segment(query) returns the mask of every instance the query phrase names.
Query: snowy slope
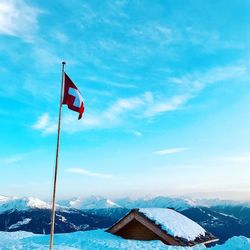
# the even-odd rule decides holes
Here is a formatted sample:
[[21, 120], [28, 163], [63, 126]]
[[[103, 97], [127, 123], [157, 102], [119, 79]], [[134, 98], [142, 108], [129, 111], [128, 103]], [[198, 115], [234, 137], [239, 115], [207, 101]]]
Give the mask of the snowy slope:
[[180, 237], [190, 241], [195, 240], [197, 237], [205, 235], [206, 231], [199, 225], [185, 216], [171, 209], [161, 208], [147, 208], [143, 209], [139, 209], [139, 212], [143, 213], [145, 216], [152, 220], [156, 222], [156, 224], [161, 225], [162, 229], [166, 231], [169, 235]]
[[22, 220], [17, 222], [18, 223], [12, 224], [9, 228], [10, 230], [14, 229], [18, 229], [20, 226], [28, 224], [31, 220], [30, 218], [26, 218]]
[[[101, 230], [92, 230], [94, 231], [89, 231], [55, 235], [54, 242], [55, 246], [54, 249], [59, 250], [80, 250], [78, 249], [87, 250], [203, 250], [207, 249], [214, 250], [250, 250], [250, 239], [243, 237], [234, 237], [229, 240], [223, 245], [210, 248], [206, 248], [202, 245], [194, 247], [181, 247], [167, 246], [159, 241], [144, 241], [126, 240], [121, 238], [117, 236], [112, 235]], [[0, 249], [3, 250], [15, 249], [24, 250], [47, 250], [49, 247], [49, 235], [33, 235], [32, 233], [22, 232], [14, 232], [10, 233], [4, 232], [0, 232]]]

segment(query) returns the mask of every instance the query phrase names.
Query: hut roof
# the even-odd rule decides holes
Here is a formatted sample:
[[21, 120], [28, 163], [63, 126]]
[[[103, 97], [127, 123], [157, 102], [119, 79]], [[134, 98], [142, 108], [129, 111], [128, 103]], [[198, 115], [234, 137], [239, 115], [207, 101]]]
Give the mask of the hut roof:
[[179, 213], [172, 209], [164, 208], [142, 208], [138, 209], [133, 209], [125, 216], [107, 230], [108, 232], [123, 236], [118, 232], [121, 232], [125, 229], [127, 225], [133, 221], [137, 221], [152, 231], [165, 243], [170, 245], [191, 246], [202, 243], [207, 244], [213, 242], [218, 241], [218, 239], [195, 222], [183, 215]]
[[156, 224], [160, 226], [164, 231], [170, 235], [175, 237], [179, 237], [185, 239], [189, 241], [192, 241], [201, 236], [205, 236], [206, 231], [199, 225], [195, 222], [180, 213], [179, 213], [172, 209], [162, 208], [147, 208], [143, 209], [139, 209], [139, 212], [144, 214], [148, 219], [152, 220]]

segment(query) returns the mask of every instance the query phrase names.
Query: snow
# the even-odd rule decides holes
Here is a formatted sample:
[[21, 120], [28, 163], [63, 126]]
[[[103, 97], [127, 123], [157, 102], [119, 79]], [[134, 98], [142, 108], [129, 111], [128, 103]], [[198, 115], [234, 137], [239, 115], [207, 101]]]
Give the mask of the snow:
[[10, 199], [9, 197], [0, 195], [0, 204], [3, 203], [4, 203]]
[[[161, 250], [166, 249], [164, 244], [159, 241], [146, 242], [142, 241], [125, 240], [119, 237], [105, 232], [101, 230], [95, 230], [91, 231], [79, 232], [74, 233], [62, 234], [56, 234], [54, 240], [54, 248], [52, 249], [61, 250], [77, 249], [92, 250], [96, 249], [99, 250], [132, 250], [143, 250], [150, 249]], [[11, 235], [13, 233], [0, 232], [0, 249], [3, 250], [16, 249], [31, 250], [35, 249], [44, 250], [49, 248], [49, 235], [33, 235], [23, 232], [23, 237], [21, 233], [18, 235], [13, 235], [15, 240], [12, 240]]]
[[110, 208], [114, 208], [121, 207], [109, 199], [97, 196], [91, 196], [87, 198], [79, 198], [75, 200], [70, 201], [69, 203], [71, 208], [82, 209], [93, 209]]
[[46, 209], [50, 209], [51, 207], [49, 204], [37, 198], [30, 197], [26, 198], [9, 197], [5, 197], [1, 196], [0, 201], [0, 213], [2, 213], [11, 210], [26, 210], [32, 208]]
[[56, 218], [57, 216], [59, 220], [63, 222], [66, 222], [67, 220], [64, 216], [56, 214]]
[[115, 208], [120, 207], [130, 209], [136, 208], [153, 207], [167, 208], [171, 207], [179, 211], [182, 211], [186, 209], [197, 205], [195, 203], [193, 200], [185, 198], [173, 198], [160, 196], [154, 197], [148, 197], [140, 198], [136, 199], [126, 198], [117, 199], [113, 200], [99, 196], [89, 196], [91, 197], [81, 198], [81, 197], [70, 200], [64, 200], [58, 201], [58, 204], [71, 208], [74, 208], [82, 210], [89, 209]]
[[[163, 196], [136, 198], [122, 198], [113, 200], [105, 197], [97, 196], [91, 196], [83, 198], [81, 197], [68, 200], [62, 200], [57, 202], [57, 207], [61, 208], [65, 208], [88, 209], [113, 208], [121, 207], [130, 209], [137, 208], [151, 208], [155, 207], [164, 208], [173, 208], [178, 211], [182, 211], [191, 207], [206, 206], [206, 207], [217, 206], [243, 206], [250, 207], [250, 201], [237, 201], [214, 199], [194, 199], [182, 197], [167, 197]], [[21, 206], [26, 207], [33, 208], [50, 208], [49, 203], [33, 197], [25, 198], [10, 197], [2, 195], [0, 195], [0, 213], [3, 206], [10, 207], [7, 209], [11, 209], [11, 205], [13, 205], [14, 209], [19, 207], [21, 210]]]
[[52, 208], [51, 207], [49, 204], [37, 198], [30, 197], [27, 199], [27, 203], [28, 207], [33, 208], [48, 209]]
[[158, 197], [148, 197], [136, 199], [127, 198], [119, 199], [115, 200], [116, 204], [129, 209], [138, 208], [152, 208], [156, 207], [161, 208], [174, 208], [175, 210], [182, 211], [191, 207], [195, 206], [195, 204], [193, 200], [185, 198], [176, 198], [160, 196], [156, 196]]
[[31, 220], [30, 218], [25, 218], [24, 220], [20, 221], [16, 222], [18, 223], [12, 224], [9, 228], [10, 230], [20, 227], [20, 226], [28, 224]]
[[[83, 210], [88, 209], [118, 208], [120, 207], [129, 209], [138, 208], [152, 208], [156, 207], [161, 208], [173, 208], [178, 211], [182, 211], [189, 208], [194, 207], [204, 206], [208, 207], [215, 206], [241, 206], [239, 205], [250, 207], [250, 202], [229, 201], [225, 200], [213, 199], [212, 200], [206, 199], [194, 199], [179, 197], [170, 197], [158, 196], [154, 197], [134, 198], [136, 199], [128, 198], [124, 198], [111, 200], [111, 199], [99, 196], [89, 196], [91, 197], [81, 198], [81, 197], [68, 200], [62, 200], [57, 202], [57, 208], [66, 210], [71, 208]], [[0, 195], [0, 213], [9, 210], [25, 210], [31, 208], [50, 209], [51, 205], [48, 203], [37, 198], [30, 197], [26, 198], [9, 197]]]
[[[114, 235], [105, 232], [101, 230], [95, 230], [91, 231], [79, 232], [63, 234], [56, 234], [54, 240], [54, 250], [90, 250], [138, 250], [250, 250], [250, 239], [246, 238], [242, 236], [229, 239], [224, 245], [217, 245], [208, 249], [205, 246], [201, 245], [193, 247], [184, 247], [168, 246], [159, 241], [146, 241], [126, 240]], [[49, 249], [49, 235], [36, 235], [31, 233], [18, 231], [20, 232], [0, 232], [0, 250], [7, 250], [13, 249], [23, 250], [45, 250]]]
[[230, 200], [212, 199], [195, 199], [194, 201], [197, 207], [198, 206], [208, 207], [217, 206], [224, 207], [239, 206], [250, 207], [250, 201], [244, 201]]
[[163, 208], [145, 208], [143, 209], [139, 209], [139, 212], [143, 213], [145, 216], [152, 220], [156, 222], [156, 224], [161, 226], [161, 228], [169, 234], [173, 236], [175, 236], [183, 238], [187, 240], [191, 241], [200, 236], [205, 234], [206, 231], [199, 225], [195, 222], [183, 215], [171, 209]]

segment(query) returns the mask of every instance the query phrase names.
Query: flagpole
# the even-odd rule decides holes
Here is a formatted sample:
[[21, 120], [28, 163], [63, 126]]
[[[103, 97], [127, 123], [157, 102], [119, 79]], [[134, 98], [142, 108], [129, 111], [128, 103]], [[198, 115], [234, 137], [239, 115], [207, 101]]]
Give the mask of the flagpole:
[[54, 174], [53, 193], [52, 207], [51, 216], [51, 221], [50, 240], [50, 250], [54, 249], [53, 248], [54, 229], [55, 223], [55, 210], [56, 192], [57, 175], [58, 169], [58, 160], [59, 156], [60, 140], [60, 132], [61, 122], [62, 104], [62, 97], [64, 85], [64, 67], [66, 63], [64, 62], [62, 62], [62, 78], [60, 96], [60, 100], [59, 113], [58, 124], [57, 141], [56, 154], [55, 169]]

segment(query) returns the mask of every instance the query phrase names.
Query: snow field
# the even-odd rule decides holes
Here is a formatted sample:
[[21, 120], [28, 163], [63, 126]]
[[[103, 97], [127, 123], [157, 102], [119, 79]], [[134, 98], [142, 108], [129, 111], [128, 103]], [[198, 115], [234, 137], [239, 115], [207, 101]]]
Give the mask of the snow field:
[[[193, 247], [183, 247], [167, 246], [159, 241], [144, 241], [126, 240], [114, 235], [107, 233], [102, 230], [95, 230], [91, 231], [79, 232], [63, 234], [56, 234], [54, 240], [54, 249], [57, 250], [123, 250], [207, 250], [250, 250], [250, 239], [246, 238], [242, 236], [238, 237], [234, 237], [227, 241], [224, 245], [220, 245], [210, 248], [205, 248], [205, 246], [201, 245]], [[20, 232], [0, 232], [0, 250], [47, 250], [49, 246], [49, 235], [36, 235], [31, 233], [18, 231]]]

